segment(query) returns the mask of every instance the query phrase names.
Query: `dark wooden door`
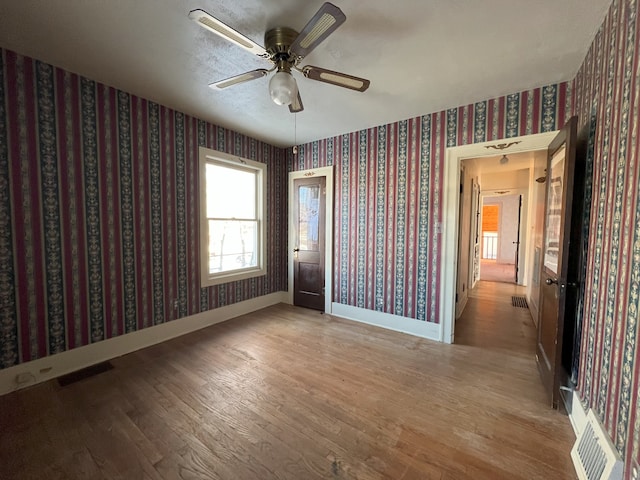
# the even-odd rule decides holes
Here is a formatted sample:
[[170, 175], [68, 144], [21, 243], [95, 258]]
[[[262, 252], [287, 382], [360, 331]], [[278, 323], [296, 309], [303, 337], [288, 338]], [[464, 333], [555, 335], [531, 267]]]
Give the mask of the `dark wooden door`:
[[300, 306], [324, 311], [325, 295], [324, 288], [325, 271], [324, 267], [325, 257], [325, 179], [323, 176], [294, 180], [294, 304]]
[[518, 218], [517, 226], [516, 241], [512, 243], [516, 244], [515, 261], [515, 282], [517, 285], [519, 278], [519, 272], [520, 250], [520, 234], [522, 214], [522, 195], [519, 195]]
[[568, 260], [570, 248], [574, 172], [575, 170], [577, 117], [572, 117], [548, 147], [546, 190], [545, 221], [543, 240], [543, 258], [541, 263], [540, 314], [537, 337], [536, 358], [542, 381], [548, 393], [551, 405], [557, 409], [560, 396], [561, 375], [563, 370], [561, 365], [567, 286]]

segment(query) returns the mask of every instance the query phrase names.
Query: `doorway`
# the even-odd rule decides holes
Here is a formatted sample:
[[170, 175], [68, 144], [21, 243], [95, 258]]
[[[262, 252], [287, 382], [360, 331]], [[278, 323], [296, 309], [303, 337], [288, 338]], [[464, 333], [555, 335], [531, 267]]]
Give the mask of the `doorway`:
[[313, 176], [303, 179], [294, 179], [294, 195], [293, 223], [294, 281], [293, 285], [294, 295], [294, 305], [324, 311], [325, 286], [324, 269], [324, 259], [326, 251], [325, 237], [326, 195], [326, 178], [322, 176]]
[[[520, 258], [521, 232], [527, 232], [527, 225], [522, 225], [523, 194], [512, 194], [504, 190], [502, 195], [496, 196], [483, 195], [482, 202], [480, 280], [507, 283], [523, 284], [527, 281], [520, 274]], [[528, 199], [528, 187], [526, 193]], [[528, 168], [526, 173], [528, 177]]]
[[456, 291], [456, 318], [460, 317], [478, 281], [498, 282], [527, 287], [530, 282], [532, 256], [527, 254], [527, 248], [531, 244], [532, 234], [530, 192], [538, 185], [531, 176], [537, 162], [542, 172], [546, 155], [542, 152], [519, 152], [507, 155], [497, 155], [465, 159], [461, 161], [460, 182], [460, 194], [458, 208], [459, 226], [457, 240], [458, 245]]
[[[296, 290], [311, 293], [303, 296], [316, 302], [311, 308], [316, 308], [326, 313], [332, 313], [332, 302], [333, 226], [333, 166], [308, 170], [289, 172], [289, 192], [288, 203], [289, 207], [288, 264], [288, 289], [289, 303], [294, 304], [300, 303], [300, 296], [295, 294]], [[300, 288], [300, 269], [296, 283], [296, 266], [300, 267], [300, 239], [297, 234], [300, 226], [299, 206], [300, 196], [295, 194], [300, 191], [295, 185], [304, 186], [305, 180], [322, 178], [320, 182], [311, 181], [310, 185], [324, 182], [323, 195], [318, 195], [318, 202], [323, 201], [324, 219], [318, 216], [317, 221], [323, 224], [319, 231], [324, 230], [322, 237], [316, 239], [319, 248], [322, 243], [322, 260], [314, 259], [314, 262], [321, 262], [320, 270], [324, 285], [323, 298], [319, 299], [304, 285]], [[310, 200], [316, 189], [312, 187], [304, 190]], [[307, 251], [303, 260], [309, 260]], [[305, 268], [310, 268], [307, 261]], [[307, 237], [305, 245], [309, 243]], [[307, 273], [303, 271], [303, 276]]]
[[[464, 161], [464, 166], [473, 165], [472, 159], [481, 159], [496, 156], [495, 149], [505, 145], [498, 142], [488, 142], [469, 145], [448, 149], [444, 172], [444, 177], [442, 239], [443, 253], [441, 261], [441, 302], [442, 342], [454, 343], [457, 285], [459, 227], [460, 171]], [[509, 139], [510, 146], [505, 148], [506, 155], [511, 156], [516, 153], [533, 152], [545, 152], [556, 134], [552, 132]], [[527, 231], [520, 239], [521, 250], [519, 263], [524, 278], [530, 278], [535, 270], [532, 249], [526, 247], [527, 239], [531, 245], [532, 232]], [[503, 191], [500, 186], [491, 184], [491, 175], [478, 184], [484, 195], [492, 192]], [[523, 206], [523, 214], [530, 218], [534, 217], [533, 202]], [[536, 171], [532, 167], [529, 171], [529, 185], [535, 182]], [[471, 178], [475, 177], [472, 166], [468, 170]], [[529, 284], [526, 288], [528, 299], [531, 294]], [[514, 188], [510, 193], [517, 194], [523, 193]]]

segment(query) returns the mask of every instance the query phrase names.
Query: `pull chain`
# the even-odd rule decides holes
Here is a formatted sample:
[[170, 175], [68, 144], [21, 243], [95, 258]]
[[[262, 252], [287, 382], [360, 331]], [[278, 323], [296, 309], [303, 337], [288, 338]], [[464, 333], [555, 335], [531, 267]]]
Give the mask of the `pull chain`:
[[294, 116], [294, 145], [292, 150], [294, 155], [297, 155], [298, 151], [297, 142], [297, 113], [295, 113]]

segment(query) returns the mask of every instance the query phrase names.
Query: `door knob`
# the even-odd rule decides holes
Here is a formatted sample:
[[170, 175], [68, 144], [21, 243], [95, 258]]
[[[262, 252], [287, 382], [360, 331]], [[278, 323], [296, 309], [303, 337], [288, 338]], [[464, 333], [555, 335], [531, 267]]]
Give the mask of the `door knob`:
[[299, 252], [299, 248], [294, 248], [293, 251], [294, 253]]
[[547, 278], [545, 281], [546, 285], [558, 284], [558, 280], [557, 279]]

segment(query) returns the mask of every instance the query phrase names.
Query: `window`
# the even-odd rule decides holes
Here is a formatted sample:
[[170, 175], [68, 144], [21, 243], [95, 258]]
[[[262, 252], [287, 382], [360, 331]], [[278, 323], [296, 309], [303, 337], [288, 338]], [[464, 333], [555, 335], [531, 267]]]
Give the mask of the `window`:
[[262, 275], [266, 273], [265, 251], [266, 165], [261, 163], [200, 147], [200, 217], [201, 239], [201, 286], [209, 286]]

